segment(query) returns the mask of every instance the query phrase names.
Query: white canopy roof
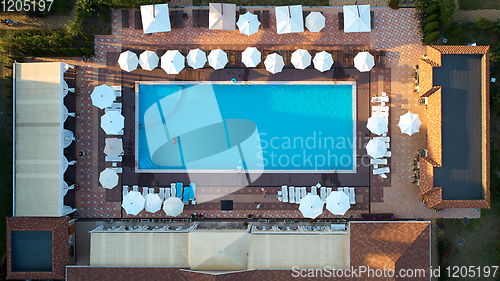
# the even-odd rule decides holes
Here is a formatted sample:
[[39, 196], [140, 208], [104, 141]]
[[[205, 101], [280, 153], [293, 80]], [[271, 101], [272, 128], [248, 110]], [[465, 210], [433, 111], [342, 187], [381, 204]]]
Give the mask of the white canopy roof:
[[305, 25], [307, 29], [311, 32], [320, 32], [325, 26], [325, 18], [321, 12], [312, 12], [306, 17], [306, 21]]
[[275, 74], [281, 72], [284, 66], [284, 64], [283, 57], [276, 53], [274, 53], [267, 56], [264, 62], [266, 70], [273, 74]]
[[371, 32], [371, 24], [370, 5], [351, 5], [349, 6], [343, 6], [344, 20], [344, 33], [357, 32]]
[[330, 70], [332, 66], [334, 63], [332, 55], [325, 51], [321, 51], [323, 52], [316, 53], [316, 54], [313, 60], [314, 66], [316, 69], [322, 72]]
[[147, 50], [140, 54], [139, 59], [139, 63], [142, 69], [151, 71], [157, 67], [159, 62], [159, 60], [158, 56], [155, 52], [148, 50]]
[[248, 47], [242, 52], [242, 56], [241, 60], [243, 64], [247, 67], [256, 67], [261, 61], [261, 53], [257, 48], [253, 47]]
[[302, 5], [293, 5], [291, 6], [283, 6], [275, 7], [276, 20], [277, 28], [277, 33], [280, 34], [304, 32], [304, 26], [302, 10]]
[[170, 20], [169, 13], [168, 4], [157, 4], [153, 5], [145, 5], [140, 7], [141, 13], [142, 22], [144, 33], [151, 33], [166, 32], [171, 31]]
[[209, 3], [209, 29], [214, 30], [235, 30], [236, 12], [236, 4], [216, 3]]
[[307, 50], [301, 49], [297, 49], [297, 50], [293, 52], [291, 58], [291, 62], [294, 66], [297, 69], [301, 69], [303, 70], [308, 67], [311, 63], [311, 58], [312, 58], [310, 54]]
[[400, 128], [402, 133], [403, 133], [407, 134], [411, 136], [413, 134], [420, 131], [419, 130], [419, 129], [422, 123], [419, 118], [418, 114], [414, 114], [409, 111], [407, 113], [401, 116], [398, 125]]
[[258, 20], [258, 16], [253, 14], [249, 12], [246, 13], [240, 16], [237, 25], [241, 33], [245, 34], [249, 36], [252, 34], [257, 33], [260, 25], [261, 24]]
[[221, 69], [223, 69], [228, 62], [227, 52], [226, 54], [222, 49], [217, 49], [211, 51], [208, 57], [209, 65], [216, 70]]
[[203, 68], [205, 64], [207, 61], [206, 53], [198, 48], [196, 49], [190, 50], [187, 56], [187, 61], [189, 66], [195, 69]]
[[136, 70], [139, 62], [138, 58], [136, 54], [128, 50], [120, 54], [118, 61], [118, 63], [121, 69], [125, 71], [130, 72]]
[[182, 69], [184, 69], [185, 65], [185, 57], [177, 50], [168, 50], [161, 58], [161, 68], [168, 74], [179, 74]]
[[360, 52], [355, 56], [354, 61], [354, 66], [361, 72], [367, 72], [371, 70], [375, 65], [374, 57], [368, 52]]

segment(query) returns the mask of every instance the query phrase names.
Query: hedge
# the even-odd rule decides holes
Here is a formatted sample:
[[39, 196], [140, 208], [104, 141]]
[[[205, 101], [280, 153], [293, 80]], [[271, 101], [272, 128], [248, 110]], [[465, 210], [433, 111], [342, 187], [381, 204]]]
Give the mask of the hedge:
[[438, 4], [433, 4], [431, 5], [425, 9], [425, 13], [428, 14], [430, 14], [436, 10], [438, 6], [436, 5]]
[[493, 27], [493, 22], [485, 18], [481, 18], [477, 20], [477, 21], [474, 25], [474, 27], [478, 29], [485, 30], [489, 29]]
[[423, 41], [424, 43], [428, 43], [434, 41], [436, 39], [440, 32], [439, 31], [435, 31], [435, 32], [430, 33], [424, 37]]
[[491, 35], [494, 33], [496, 33], [498, 30], [498, 28], [494, 28], [490, 29], [486, 31], [486, 35], [490, 36]]
[[462, 28], [460, 27], [458, 28], [457, 28], [450, 32], [450, 35], [454, 37], [458, 35], [462, 32]]
[[432, 21], [434, 22], [430, 22], [424, 26], [424, 30], [428, 32], [430, 32], [434, 30], [438, 27], [439, 23], [436, 21]]
[[434, 21], [437, 17], [437, 14], [434, 14], [427, 16], [426, 20], [429, 22], [430, 22]]

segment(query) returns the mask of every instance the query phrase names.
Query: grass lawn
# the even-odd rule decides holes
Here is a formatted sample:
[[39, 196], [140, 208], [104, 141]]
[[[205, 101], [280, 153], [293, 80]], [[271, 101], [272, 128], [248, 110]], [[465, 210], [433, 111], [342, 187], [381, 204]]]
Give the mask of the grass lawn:
[[459, 9], [464, 10], [489, 9], [500, 9], [500, 1], [496, 0], [459, 0]]
[[[329, 0], [234, 0], [232, 1], [223, 1], [226, 3], [230, 3], [235, 4], [238, 6], [285, 6], [289, 4], [292, 5], [315, 6], [329, 6]], [[209, 3], [214, 3], [213, 1], [205, 0], [193, 0], [193, 6], [208, 6]]]

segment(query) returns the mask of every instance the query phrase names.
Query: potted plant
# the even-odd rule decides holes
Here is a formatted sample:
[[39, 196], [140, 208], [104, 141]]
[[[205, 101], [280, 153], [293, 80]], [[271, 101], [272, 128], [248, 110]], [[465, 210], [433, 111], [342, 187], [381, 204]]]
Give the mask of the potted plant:
[[247, 219], [252, 219], [253, 217], [253, 216], [250, 212], [247, 217], [249, 218]]

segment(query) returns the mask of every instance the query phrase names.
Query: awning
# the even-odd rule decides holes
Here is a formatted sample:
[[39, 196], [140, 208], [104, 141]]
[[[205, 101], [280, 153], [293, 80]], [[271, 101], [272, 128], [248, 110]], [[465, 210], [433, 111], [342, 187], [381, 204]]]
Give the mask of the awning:
[[124, 127], [124, 116], [118, 111], [108, 111], [108, 112], [101, 116], [101, 128], [109, 135], [116, 135], [120, 133], [120, 132]]
[[387, 132], [388, 130], [388, 121], [385, 117], [378, 115], [374, 115], [370, 117], [369, 116], [368, 121], [366, 126], [373, 134], [380, 135]]
[[119, 178], [117, 172], [109, 168], [107, 168], [101, 172], [99, 177], [99, 181], [104, 188], [111, 189], [115, 187], [118, 183]]
[[419, 130], [419, 129], [422, 123], [419, 118], [418, 114], [414, 114], [410, 112], [407, 112], [407, 113], [401, 116], [398, 125], [400, 128], [402, 133], [403, 133], [407, 134], [411, 136], [413, 134], [420, 131]]
[[367, 72], [371, 70], [375, 65], [374, 56], [367, 52], [360, 52], [355, 56], [354, 61], [354, 66], [361, 72]]
[[106, 107], [110, 107], [112, 104], [116, 99], [113, 88], [105, 84], [101, 84], [103, 85], [96, 86], [93, 91], [91, 95], [91, 98], [93, 105], [101, 109], [103, 109]]

